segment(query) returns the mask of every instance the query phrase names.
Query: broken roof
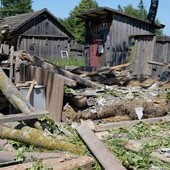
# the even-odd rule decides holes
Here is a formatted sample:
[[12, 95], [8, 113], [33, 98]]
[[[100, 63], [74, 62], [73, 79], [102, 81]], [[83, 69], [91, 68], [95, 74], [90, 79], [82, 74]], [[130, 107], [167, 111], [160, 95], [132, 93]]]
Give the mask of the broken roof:
[[60, 22], [56, 17], [45, 8], [44, 9], [37, 11], [35, 11], [27, 13], [20, 14], [13, 16], [7, 17], [1, 20], [0, 21], [0, 29], [4, 28], [4, 26], [9, 25], [10, 29], [11, 34], [12, 33], [19, 29], [30, 21], [38, 16], [43, 13], [48, 13], [54, 20], [58, 22], [58, 23], [69, 36], [73, 38], [73, 36]]
[[116, 14], [124, 16], [131, 18], [135, 20], [137, 20], [141, 22], [148, 23], [146, 24], [152, 25], [159, 29], [163, 28], [166, 26], [162, 24], [160, 24], [152, 23], [148, 21], [142, 19], [136, 18], [138, 17], [131, 16], [117, 10], [111, 9], [113, 8], [105, 7], [97, 7], [99, 8], [94, 8], [86, 11], [81, 14], [76, 16], [77, 17], [82, 19], [85, 20], [89, 18], [93, 18], [98, 17], [103, 15], [112, 14]]

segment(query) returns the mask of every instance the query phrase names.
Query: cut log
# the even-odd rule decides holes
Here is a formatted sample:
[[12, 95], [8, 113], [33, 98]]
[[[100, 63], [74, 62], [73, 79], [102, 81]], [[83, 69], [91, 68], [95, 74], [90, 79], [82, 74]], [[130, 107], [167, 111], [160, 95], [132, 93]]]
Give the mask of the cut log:
[[[95, 161], [91, 158], [86, 156], [82, 156], [84, 157], [81, 157], [67, 161], [63, 162], [63, 160], [62, 158], [58, 158], [46, 159], [42, 161], [42, 166], [47, 167], [52, 167], [53, 170], [71, 170], [75, 168], [82, 168], [86, 170], [91, 170], [92, 168], [91, 169], [92, 163]], [[2, 168], [0, 168], [0, 170], [24, 170], [33, 166], [33, 164], [36, 164], [36, 162], [31, 162], [33, 163], [27, 163], [15, 165]]]
[[41, 67], [47, 70], [49, 70], [55, 73], [57, 73], [68, 78], [72, 79], [81, 84], [88, 87], [99, 87], [100, 85], [89, 80], [82, 78], [79, 76], [74, 74], [59, 67], [51, 64], [40, 59], [41, 58], [34, 57], [34, 65], [37, 66]]
[[44, 112], [36, 111], [38, 112], [30, 112], [29, 114], [27, 113], [14, 114], [8, 115], [0, 116], [0, 123], [10, 122], [19, 121], [28, 120], [38, 118], [40, 118], [44, 116], [50, 114], [46, 111], [42, 111]]
[[72, 152], [78, 154], [84, 154], [84, 152], [85, 152], [83, 148], [69, 143], [63, 141], [50, 136], [47, 136], [47, 134], [43, 132], [43, 131], [28, 127], [28, 126], [23, 127], [21, 130], [13, 129], [0, 124], [0, 137], [1, 139], [5, 139], [12, 140], [30, 145], [37, 147], [45, 148], [51, 150], [63, 150]]
[[106, 147], [97, 137], [94, 133], [86, 124], [83, 124], [77, 128], [77, 130], [79, 134], [84, 141], [90, 149], [91, 151], [98, 160], [104, 169], [109, 170], [114, 170], [112, 169], [119, 170], [126, 170], [126, 169], [119, 161]]

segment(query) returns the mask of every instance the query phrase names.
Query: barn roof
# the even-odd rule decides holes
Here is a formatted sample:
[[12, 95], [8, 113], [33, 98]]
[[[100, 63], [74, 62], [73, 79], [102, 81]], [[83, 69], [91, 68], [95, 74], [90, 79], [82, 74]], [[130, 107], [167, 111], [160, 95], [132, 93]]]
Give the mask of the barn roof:
[[113, 8], [105, 7], [99, 7], [97, 8], [91, 9], [86, 11], [81, 14], [76, 16], [76, 17], [80, 18], [84, 20], [91, 18], [99, 17], [103, 15], [112, 14], [116, 14], [125, 16], [133, 19], [136, 20], [146, 23], [150, 25], [152, 25], [159, 29], [163, 28], [166, 26], [162, 24], [157, 25], [159, 24], [152, 23], [148, 21], [140, 19], [136, 17], [131, 16], [117, 10], [111, 9]]
[[10, 29], [10, 32], [13, 33], [19, 29], [30, 21], [38, 16], [43, 13], [47, 13], [53, 17], [55, 21], [57, 21], [60, 26], [62, 27], [66, 34], [73, 38], [73, 36], [60, 22], [56, 17], [45, 8], [44, 9], [37, 11], [21, 14], [20, 14], [13, 16], [7, 17], [1, 20], [0, 21], [0, 28], [1, 30], [4, 26], [9, 25]]

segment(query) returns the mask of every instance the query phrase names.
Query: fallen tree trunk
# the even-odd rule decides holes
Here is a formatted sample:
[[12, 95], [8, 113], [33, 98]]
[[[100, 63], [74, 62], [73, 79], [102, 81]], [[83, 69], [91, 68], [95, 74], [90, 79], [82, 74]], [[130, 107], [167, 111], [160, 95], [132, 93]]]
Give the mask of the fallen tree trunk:
[[34, 111], [34, 109], [29, 102], [26, 101], [26, 99], [23, 94], [19, 92], [19, 91], [9, 79], [5, 73], [4, 72], [2, 68], [0, 66], [0, 89], [5, 96], [11, 103], [14, 107], [18, 109], [22, 112], [28, 113], [29, 112]]
[[[26, 100], [25, 96], [21, 93], [19, 91], [16, 87], [10, 80], [5, 73], [1, 67], [0, 68], [0, 89], [5, 96], [15, 108], [19, 110], [24, 113], [34, 112], [35, 111], [31, 104]], [[34, 119], [26, 122], [30, 125], [34, 125], [33, 126], [39, 129], [43, 129], [42, 128], [41, 124], [36, 120], [38, 119]]]
[[42, 131], [26, 126], [24, 127], [20, 130], [10, 128], [0, 124], [0, 137], [1, 139], [5, 139], [12, 140], [30, 145], [37, 147], [45, 148], [51, 150], [63, 150], [72, 152], [78, 154], [84, 154], [84, 152], [85, 152], [83, 148], [63, 141], [47, 135], [47, 134]]

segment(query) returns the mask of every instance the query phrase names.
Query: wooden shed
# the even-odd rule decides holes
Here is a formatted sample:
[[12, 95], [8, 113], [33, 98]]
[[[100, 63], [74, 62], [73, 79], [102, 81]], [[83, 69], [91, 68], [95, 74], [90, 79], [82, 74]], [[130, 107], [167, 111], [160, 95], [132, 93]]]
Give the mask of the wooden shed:
[[14, 44], [15, 50], [25, 50], [31, 54], [41, 58], [52, 57], [50, 58], [59, 57], [66, 57], [70, 55], [70, 45], [71, 41], [73, 38], [72, 34], [68, 31], [66, 29], [53, 14], [51, 14], [47, 9], [43, 9], [39, 11], [22, 14], [17, 15], [15, 16], [7, 17], [0, 21], [0, 29], [2, 30], [4, 26], [8, 25], [9, 27], [11, 37], [8, 43], [13, 46]]
[[89, 10], [77, 16], [85, 21], [85, 52], [84, 50], [86, 61], [87, 66], [110, 66], [120, 64], [127, 62], [129, 55], [129, 47], [130, 45], [129, 40], [129, 36], [133, 35], [150, 34], [155, 34], [156, 29], [164, 28], [164, 25], [159, 25], [127, 15], [126, 14], [110, 8], [106, 7], [101, 7]]

